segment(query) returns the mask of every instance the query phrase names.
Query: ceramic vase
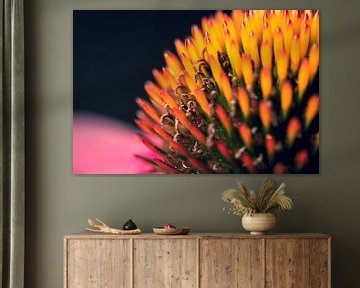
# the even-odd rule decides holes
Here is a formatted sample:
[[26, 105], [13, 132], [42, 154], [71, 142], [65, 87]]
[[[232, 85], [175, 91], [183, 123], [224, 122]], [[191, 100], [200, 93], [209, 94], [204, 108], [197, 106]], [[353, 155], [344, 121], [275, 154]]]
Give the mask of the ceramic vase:
[[275, 228], [276, 224], [276, 218], [274, 214], [270, 213], [254, 213], [256, 214], [248, 215], [243, 215], [242, 220], [242, 225], [245, 230], [249, 231], [251, 235], [261, 235], [265, 234]]

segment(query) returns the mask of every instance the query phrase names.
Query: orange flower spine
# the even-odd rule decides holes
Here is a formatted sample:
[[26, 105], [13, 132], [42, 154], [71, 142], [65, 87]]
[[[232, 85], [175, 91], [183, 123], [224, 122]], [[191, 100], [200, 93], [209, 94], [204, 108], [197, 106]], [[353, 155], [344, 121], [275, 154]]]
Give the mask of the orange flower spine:
[[309, 82], [310, 76], [310, 70], [309, 63], [308, 59], [304, 59], [301, 64], [299, 70], [298, 77], [299, 99], [301, 100], [307, 88]]
[[296, 117], [294, 117], [290, 119], [287, 129], [287, 139], [290, 146], [292, 146], [296, 138], [299, 134], [301, 130], [301, 125], [300, 120]]
[[290, 81], [286, 80], [283, 84], [281, 88], [281, 96], [280, 94], [281, 100], [281, 108], [283, 117], [286, 118], [290, 110], [292, 104], [293, 98], [293, 90]]
[[242, 113], [246, 119], [250, 116], [250, 109], [249, 96], [248, 96], [246, 91], [242, 88], [238, 88], [237, 93], [237, 99]]
[[312, 95], [308, 101], [305, 112], [305, 126], [306, 128], [310, 125], [312, 121], [318, 113], [319, 111], [319, 99], [318, 95]]
[[232, 129], [231, 123], [229, 118], [228, 115], [222, 105], [217, 105], [215, 109], [216, 114], [221, 123], [224, 127], [228, 134], [229, 135], [231, 135]]
[[272, 115], [271, 103], [268, 101], [261, 101], [259, 107], [259, 112], [261, 121], [266, 131], [268, 131], [270, 128], [271, 121]]
[[260, 82], [262, 90], [263, 97], [266, 101], [267, 100], [270, 98], [272, 90], [272, 78], [271, 71], [269, 68], [263, 67], [260, 73]]

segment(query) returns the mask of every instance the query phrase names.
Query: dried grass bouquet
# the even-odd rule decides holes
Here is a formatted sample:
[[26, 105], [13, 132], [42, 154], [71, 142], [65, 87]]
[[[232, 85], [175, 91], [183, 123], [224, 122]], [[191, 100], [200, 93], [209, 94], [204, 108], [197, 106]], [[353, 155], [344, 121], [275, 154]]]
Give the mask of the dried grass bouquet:
[[222, 198], [225, 202], [230, 203], [229, 213], [240, 216], [245, 215], [251, 215], [257, 213], [264, 213], [283, 214], [287, 210], [293, 209], [294, 205], [294, 199], [287, 195], [285, 195], [285, 191], [286, 185], [283, 183], [274, 191], [274, 182], [269, 179], [263, 179], [261, 184], [257, 193], [253, 190], [249, 190], [243, 182], [238, 181], [238, 189], [233, 189], [235, 188], [225, 190], [222, 194]]

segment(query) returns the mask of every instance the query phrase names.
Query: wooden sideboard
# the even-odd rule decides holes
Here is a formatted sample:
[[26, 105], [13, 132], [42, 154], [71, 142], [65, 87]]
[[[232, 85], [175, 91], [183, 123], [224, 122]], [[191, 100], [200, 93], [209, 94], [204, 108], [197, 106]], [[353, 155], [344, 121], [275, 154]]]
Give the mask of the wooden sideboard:
[[323, 288], [331, 286], [330, 237], [322, 234], [274, 234], [262, 236], [252, 236], [245, 234], [192, 234], [184, 236], [160, 236], [152, 234], [144, 234], [133, 236], [120, 236], [89, 234], [65, 235], [64, 244], [64, 288], [88, 288], [92, 287], [107, 288], [168, 288], [172, 287], [193, 288], [234, 288], [238, 287], [245, 288]]

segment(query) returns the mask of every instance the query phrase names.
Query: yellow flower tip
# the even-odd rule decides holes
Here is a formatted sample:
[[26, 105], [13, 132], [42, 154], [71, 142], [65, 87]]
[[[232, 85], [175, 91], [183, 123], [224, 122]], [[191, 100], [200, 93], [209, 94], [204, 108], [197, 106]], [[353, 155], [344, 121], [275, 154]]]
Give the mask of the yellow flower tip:
[[309, 47], [310, 35], [310, 28], [308, 24], [307, 23], [303, 23], [305, 24], [301, 27], [300, 34], [300, 39], [301, 55], [302, 59], [306, 55]]
[[245, 146], [249, 149], [253, 148], [252, 147], [252, 140], [251, 131], [249, 127], [244, 123], [243, 123], [239, 126], [238, 130], [242, 140], [243, 140]]
[[196, 100], [205, 114], [209, 117], [211, 116], [209, 105], [209, 103], [203, 91], [198, 87], [196, 87], [194, 91], [194, 95]]
[[249, 33], [248, 28], [245, 21], [243, 21], [241, 25], [240, 35], [241, 43], [243, 47], [244, 52], [249, 55], [250, 55], [249, 35]]
[[303, 10], [303, 23], [305, 23], [309, 24], [310, 22], [310, 20], [312, 20], [311, 10]]
[[268, 16], [269, 22], [272, 33], [275, 34], [277, 29], [279, 29], [278, 25], [278, 21], [276, 13], [276, 10], [271, 10], [269, 15], [268, 13]]
[[311, 24], [311, 34], [310, 39], [311, 37], [311, 43], [313, 43], [318, 42], [319, 38], [319, 10], [317, 10], [313, 16], [313, 18]]
[[186, 47], [185, 46], [184, 42], [180, 41], [182, 40], [176, 39], [174, 42], [175, 48], [178, 55], [184, 54], [185, 56], [186, 54], [186, 57], [190, 58], [190, 56]]
[[282, 12], [282, 18], [285, 20], [289, 20], [290, 12], [289, 10], [281, 10]]
[[241, 25], [243, 21], [244, 17], [244, 15], [243, 11], [239, 10], [233, 10], [231, 14], [232, 19], [234, 23], [234, 25], [237, 31], [238, 35], [240, 35]]
[[270, 27], [267, 21], [265, 19], [264, 22], [263, 33], [262, 38], [263, 36], [262, 40], [263, 42], [268, 41], [271, 45], [272, 43], [272, 32]]
[[281, 97], [280, 95], [281, 101], [281, 106], [283, 117], [286, 118], [290, 110], [292, 104], [293, 98], [293, 90], [290, 81], [287, 80], [282, 84], [281, 89]]
[[226, 29], [227, 30], [229, 34], [231, 39], [237, 42], [241, 41], [240, 40], [240, 33], [238, 33], [234, 23], [231, 17], [226, 14], [224, 14], [224, 20], [223, 25], [225, 30]]
[[284, 40], [285, 50], [288, 52], [286, 53], [290, 53], [291, 45], [292, 44], [293, 36], [294, 31], [291, 19], [287, 19], [286, 24], [284, 31]]
[[210, 45], [211, 43], [211, 41], [209, 33], [206, 31], [205, 33], [204, 40], [205, 38], [205, 43], [206, 45]]
[[292, 146], [296, 138], [299, 134], [301, 130], [301, 125], [300, 120], [296, 117], [292, 117], [289, 122], [288, 124], [287, 131], [287, 139], [290, 146]]
[[271, 10], [265, 10], [263, 17], [264, 24], [264, 26], [266, 22], [267, 24], [270, 18], [271, 12]]
[[209, 56], [213, 56], [217, 61], [218, 57], [218, 54], [220, 50], [213, 44], [216, 43], [212, 40], [213, 38], [212, 36], [207, 33], [206, 33], [205, 37], [206, 47], [206, 51]]
[[215, 110], [215, 112], [218, 118], [225, 129], [227, 131], [228, 135], [231, 135], [232, 129], [231, 123], [229, 117], [224, 108], [222, 105], [216, 105]]
[[265, 140], [265, 145], [268, 156], [270, 158], [270, 162], [273, 158], [275, 153], [276, 141], [273, 135], [267, 134]]
[[272, 78], [271, 71], [269, 68], [265, 67], [263, 67], [260, 73], [260, 81], [263, 97], [266, 101], [267, 100], [270, 98], [272, 90]]
[[279, 52], [278, 56], [276, 60], [277, 71], [279, 83], [281, 83], [287, 78], [289, 61], [289, 57], [288, 53], [284, 50], [280, 52]]
[[274, 40], [273, 38], [274, 44], [273, 42], [274, 50], [275, 59], [276, 61], [278, 56], [284, 49], [284, 44], [283, 35], [281, 29], [282, 28], [277, 27], [274, 34]]
[[314, 78], [317, 73], [319, 66], [319, 47], [318, 43], [314, 43], [311, 48], [309, 54], [309, 60], [310, 78], [312, 80]]
[[229, 79], [225, 73], [226, 72], [221, 72], [219, 80], [219, 85], [220, 89], [224, 95], [228, 103], [230, 103], [232, 98], [232, 90]]
[[163, 90], [160, 93], [161, 97], [168, 106], [172, 109], [177, 108], [178, 105], [174, 98], [167, 92]]
[[182, 53], [179, 55], [182, 63], [185, 69], [191, 76], [191, 77], [195, 78], [196, 71], [190, 59], [184, 54]]
[[290, 56], [291, 66], [291, 70], [293, 74], [296, 74], [297, 71], [299, 66], [300, 60], [301, 51], [300, 50], [300, 42], [298, 34], [295, 34], [293, 38], [293, 42], [292, 43]]
[[190, 37], [185, 40], [185, 46], [187, 49], [189, 55], [192, 62], [192, 63], [196, 63], [201, 59], [202, 55], [202, 51], [199, 52], [194, 41], [191, 37]]
[[222, 52], [223, 50], [224, 38], [223, 36], [221, 24], [218, 25], [215, 21], [214, 19], [209, 19], [208, 24], [209, 28], [208, 31], [206, 31], [209, 36], [211, 39], [212, 44], [216, 50]]
[[225, 18], [225, 13], [222, 11], [217, 11], [215, 15], [215, 19], [216, 27], [217, 28], [220, 30], [224, 22]]
[[247, 89], [250, 90], [252, 89], [254, 79], [253, 70], [252, 64], [250, 58], [246, 55], [248, 54], [243, 54], [241, 58], [242, 66], [242, 73], [246, 86]]
[[209, 29], [209, 21], [211, 17], [207, 18], [208, 17], [202, 17], [201, 22], [201, 26], [202, 30], [204, 33], [208, 31]]
[[212, 73], [217, 83], [221, 82], [220, 81], [220, 75], [223, 71], [219, 62], [218, 58], [213, 56], [214, 55], [209, 55], [209, 65]]
[[152, 73], [156, 81], [163, 89], [167, 89], [171, 87], [170, 86], [163, 74], [159, 70], [155, 69], [154, 70], [153, 68]]
[[302, 21], [302, 10], [294, 10], [293, 13], [292, 20], [294, 28], [294, 33], [299, 33], [300, 31], [300, 29]]
[[250, 113], [250, 107], [249, 96], [248, 96], [246, 91], [242, 88], [238, 88], [237, 93], [237, 99], [242, 113], [246, 120], [249, 117]]
[[231, 41], [226, 41], [226, 48], [230, 63], [237, 77], [240, 77], [241, 75], [241, 59], [238, 45], [237, 44], [234, 40], [229, 40]]
[[187, 87], [188, 87], [192, 94], [193, 92], [194, 94], [195, 89], [198, 87], [193, 77], [191, 77], [189, 73], [186, 71], [184, 71], [183, 76], [183, 78]]
[[152, 100], [161, 107], [162, 107], [164, 103], [161, 96], [161, 89], [156, 85], [150, 81], [147, 81], [144, 86], [145, 90]]
[[257, 39], [254, 32], [252, 30], [249, 35], [249, 41], [250, 55], [252, 60], [253, 60], [255, 68], [256, 68], [259, 66], [260, 62], [259, 50], [258, 48]]
[[305, 58], [302, 62], [299, 69], [298, 76], [298, 86], [299, 92], [298, 90], [299, 96], [299, 100], [301, 100], [305, 92], [309, 82], [310, 76], [310, 71], [309, 62], [307, 58]]
[[272, 116], [272, 111], [271, 102], [267, 101], [261, 101], [259, 105], [259, 113], [262, 124], [265, 130], [268, 131], [270, 127]]
[[198, 48], [198, 50], [202, 53], [205, 47], [205, 41], [204, 36], [201, 30], [197, 25], [193, 25], [191, 29], [192, 35], [195, 43]]
[[253, 19], [254, 17], [253, 29], [257, 38], [258, 43], [262, 40], [263, 26], [264, 20], [264, 15], [265, 11], [263, 10], [259, 10], [255, 11], [255, 10]]
[[226, 41], [226, 37], [232, 38], [231, 37], [229, 29], [229, 24], [227, 19], [225, 17], [224, 20], [222, 24], [222, 28], [224, 33], [224, 38]]
[[304, 150], [299, 151], [295, 156], [295, 164], [297, 171], [301, 170], [309, 161], [309, 155], [308, 151], [304, 149]]
[[174, 54], [169, 51], [165, 51], [164, 55], [165, 61], [168, 67], [173, 74], [173, 75], [177, 77], [182, 73], [183, 69], [182, 65], [178, 59]]
[[261, 45], [260, 49], [260, 53], [261, 57], [262, 66], [267, 68], [272, 69], [272, 46], [270, 41], [268, 40], [264, 40]]
[[315, 95], [312, 95], [308, 101], [305, 112], [305, 123], [306, 129], [310, 125], [312, 121], [318, 113], [319, 111], [319, 99], [318, 95], [314, 94]]
[[167, 82], [171, 89], [175, 90], [177, 86], [177, 81], [173, 74], [170, 72], [168, 68], [164, 67], [162, 69], [162, 73]]

